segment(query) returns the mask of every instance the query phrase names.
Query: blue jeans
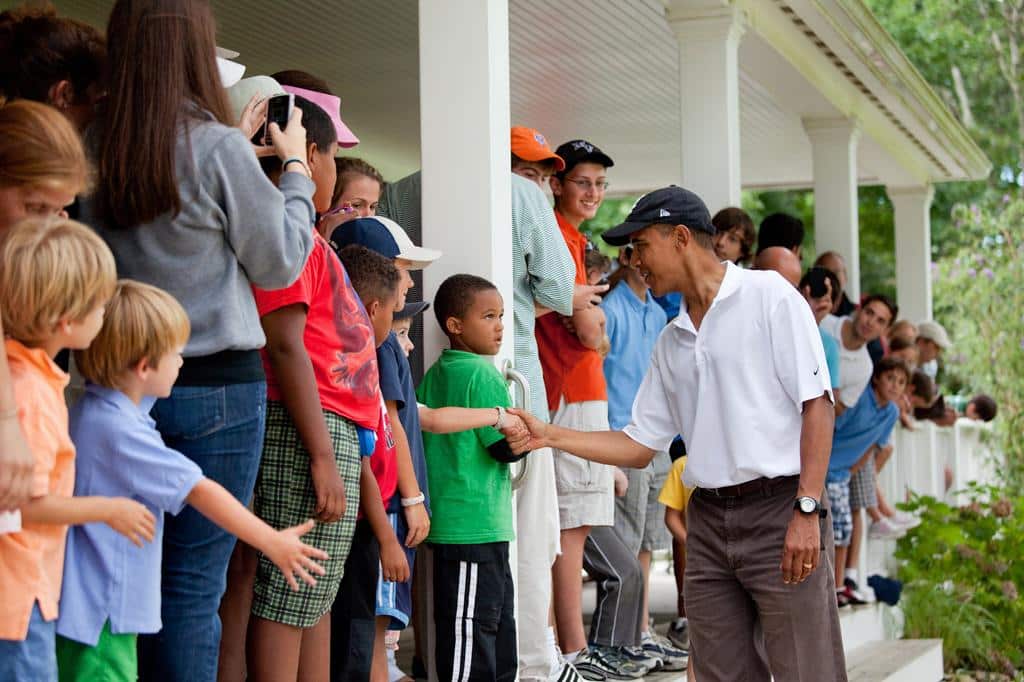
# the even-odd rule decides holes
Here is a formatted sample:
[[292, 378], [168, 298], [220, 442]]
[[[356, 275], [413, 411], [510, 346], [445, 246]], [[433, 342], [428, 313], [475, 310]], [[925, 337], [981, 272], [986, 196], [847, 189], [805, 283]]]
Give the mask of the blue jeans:
[[20, 641], [0, 640], [0, 680], [14, 682], [57, 682], [57, 670], [55, 634], [56, 620], [45, 622], [36, 602], [31, 613], [26, 639]]
[[[221, 630], [218, 608], [226, 586], [226, 572], [236, 538], [187, 505], [179, 515], [166, 517], [163, 544], [162, 581], [162, 632], [139, 638], [139, 671], [141, 680], [175, 680], [183, 682], [212, 682], [216, 681]], [[251, 501], [262, 450], [266, 413], [266, 382], [255, 382], [215, 387], [176, 387], [169, 398], [158, 401], [151, 412], [168, 447], [178, 450], [199, 465], [205, 476], [220, 484], [246, 505]]]

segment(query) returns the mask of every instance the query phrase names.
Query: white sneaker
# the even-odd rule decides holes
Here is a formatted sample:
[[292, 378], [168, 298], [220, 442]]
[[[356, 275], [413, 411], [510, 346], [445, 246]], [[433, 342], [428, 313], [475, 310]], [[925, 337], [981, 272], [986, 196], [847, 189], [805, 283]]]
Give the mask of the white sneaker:
[[868, 531], [868, 537], [874, 539], [897, 539], [901, 537], [905, 534], [906, 529], [897, 525], [884, 516], [881, 519], [871, 524]]
[[905, 530], [908, 530], [920, 525], [921, 521], [916, 515], [899, 510], [896, 510], [894, 514], [888, 519], [896, 526]]

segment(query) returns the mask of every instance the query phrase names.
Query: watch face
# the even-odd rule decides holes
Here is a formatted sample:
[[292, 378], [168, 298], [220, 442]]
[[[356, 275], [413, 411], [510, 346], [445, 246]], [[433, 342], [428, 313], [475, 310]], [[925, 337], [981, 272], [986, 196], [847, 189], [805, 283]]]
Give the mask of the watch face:
[[811, 498], [804, 497], [800, 499], [800, 510], [805, 513], [812, 513], [817, 506], [816, 502]]

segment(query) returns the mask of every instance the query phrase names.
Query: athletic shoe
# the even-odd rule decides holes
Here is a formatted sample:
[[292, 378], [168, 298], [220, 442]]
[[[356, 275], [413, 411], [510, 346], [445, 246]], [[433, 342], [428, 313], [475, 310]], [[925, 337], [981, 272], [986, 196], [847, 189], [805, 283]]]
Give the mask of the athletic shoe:
[[551, 667], [549, 669], [549, 682], [582, 682], [583, 678], [573, 665], [565, 658], [557, 644], [553, 644]]
[[670, 625], [667, 632], [667, 638], [672, 645], [678, 649], [688, 653], [690, 646], [690, 642], [687, 619], [680, 617], [673, 621]]
[[905, 529], [896, 525], [883, 516], [881, 519], [872, 523], [869, 528], [868, 533], [868, 537], [874, 539], [897, 539], [901, 537], [905, 534]]
[[634, 663], [623, 658], [617, 648], [592, 646], [587, 649], [583, 650], [572, 663], [580, 675], [588, 680], [625, 680], [642, 678], [646, 673], [646, 669]]
[[[846, 605], [857, 606], [869, 603], [864, 598], [848, 586], [844, 585], [844, 587], [836, 592], [838, 595], [842, 595], [846, 601]], [[840, 604], [841, 606], [845, 604]]]
[[645, 669], [645, 674], [660, 670], [663, 664], [662, 660], [658, 657], [651, 654], [638, 645], [630, 647], [618, 647], [620, 654], [626, 659]]
[[651, 631], [643, 634], [641, 647], [646, 653], [661, 660], [661, 670], [668, 671], [680, 671], [686, 669], [689, 657], [688, 652], [675, 647], [665, 638]]
[[849, 599], [846, 594], [845, 590], [836, 590], [837, 608], [842, 608], [850, 605]]
[[851, 596], [855, 598], [856, 602], [855, 605], [857, 605], [868, 602], [867, 598], [865, 597], [858, 584], [851, 578], [845, 577], [843, 582], [843, 586], [848, 589]]
[[915, 515], [901, 510], [896, 510], [893, 515], [889, 519], [893, 524], [904, 530], [909, 530], [920, 525], [921, 519]]

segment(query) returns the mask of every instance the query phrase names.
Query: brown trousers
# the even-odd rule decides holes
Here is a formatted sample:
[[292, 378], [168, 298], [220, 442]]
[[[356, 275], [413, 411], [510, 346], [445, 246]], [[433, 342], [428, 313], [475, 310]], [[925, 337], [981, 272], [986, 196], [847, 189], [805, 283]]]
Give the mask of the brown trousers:
[[830, 516], [821, 520], [821, 560], [811, 577], [799, 584], [784, 584], [780, 567], [786, 530], [794, 512], [793, 507], [798, 484], [797, 476], [771, 480], [763, 491], [736, 498], [718, 498], [698, 489], [691, 498], [687, 510], [687, 558], [684, 590], [696, 679], [702, 682], [778, 682], [846, 682], [847, 676], [835, 593], [833, 532]]

